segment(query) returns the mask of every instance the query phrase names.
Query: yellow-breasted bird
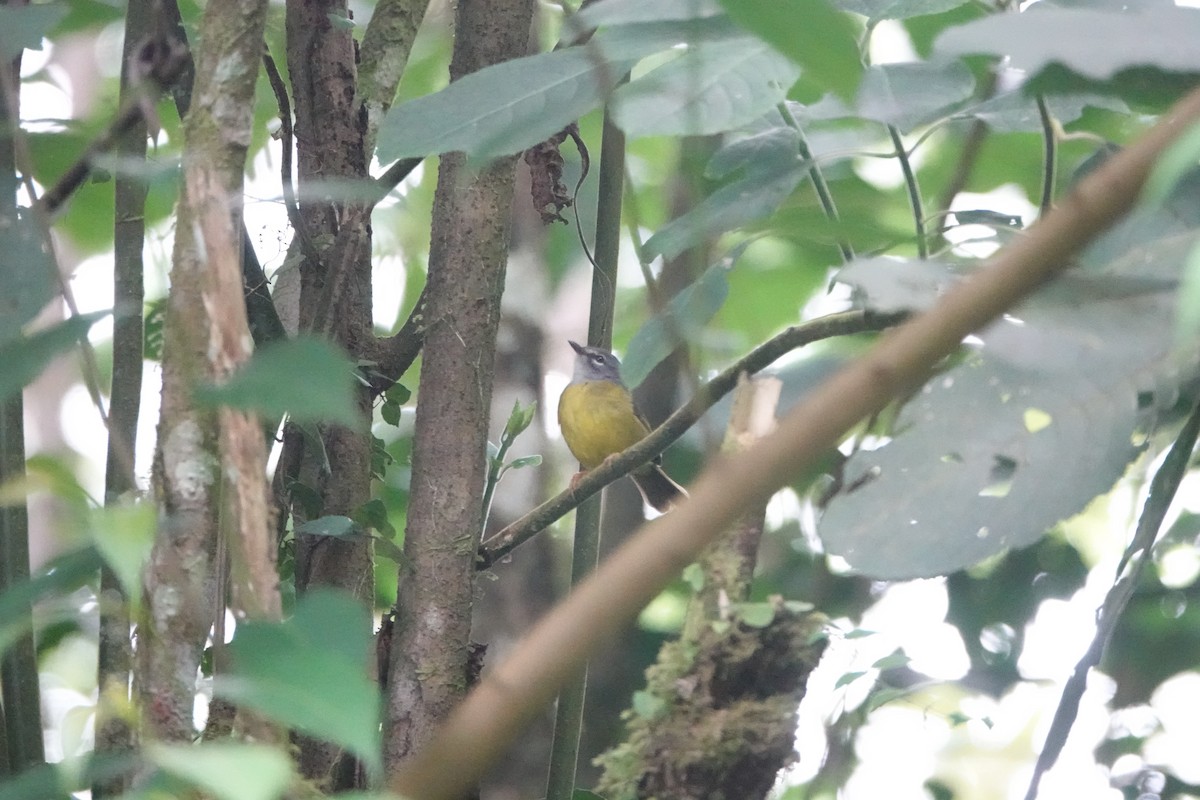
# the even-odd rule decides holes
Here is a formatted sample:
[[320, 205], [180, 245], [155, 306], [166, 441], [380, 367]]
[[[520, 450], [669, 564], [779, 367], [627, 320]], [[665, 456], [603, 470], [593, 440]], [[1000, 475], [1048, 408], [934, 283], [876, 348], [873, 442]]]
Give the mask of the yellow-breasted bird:
[[[569, 341], [576, 354], [573, 378], [560, 397], [558, 417], [564, 438], [569, 448], [585, 469], [593, 469], [610, 457], [637, 443], [649, 433], [649, 427], [635, 406], [632, 395], [621, 379], [619, 360], [610, 352]], [[637, 469], [630, 475], [646, 502], [660, 512], [666, 512], [687, 496], [685, 491], [667, 475], [660, 465], [661, 456], [656, 456], [653, 461]]]

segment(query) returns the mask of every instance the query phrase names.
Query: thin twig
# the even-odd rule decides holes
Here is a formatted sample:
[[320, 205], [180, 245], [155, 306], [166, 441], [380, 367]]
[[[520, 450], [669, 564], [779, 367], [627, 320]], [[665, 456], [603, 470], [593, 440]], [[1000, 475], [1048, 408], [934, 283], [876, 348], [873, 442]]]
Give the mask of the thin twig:
[[1200, 431], [1200, 402], [1194, 406], [1189, 418], [1152, 481], [1134, 537], [1118, 565], [1114, 582], [1097, 614], [1097, 629], [1092, 643], [1073, 671], [1065, 686], [1025, 796], [1026, 800], [1035, 800], [1042, 777], [1054, 765], [1062, 751], [1077, 714], [1091, 668], [1098, 666], [1108, 643], [1149, 562], [1153, 545], [1163, 526], [1163, 522], [1186, 471]]
[[294, 135], [291, 108], [286, 86], [275, 62], [265, 46], [262, 58], [267, 77], [277, 101], [280, 123], [281, 158], [280, 160], [282, 196], [289, 221], [297, 235], [305, 259], [312, 265], [320, 264], [320, 255], [315, 249], [299, 207], [292, 178], [293, 166]]
[[894, 146], [894, 154], [901, 166], [912, 210], [918, 257], [925, 260], [928, 256], [928, 244], [926, 240], [926, 232], [923, 208], [919, 185], [912, 167], [908, 152], [905, 148], [899, 129], [892, 125], [887, 125], [888, 132]]
[[1055, 188], [1057, 157], [1057, 128], [1043, 95], [1038, 95], [1036, 100], [1043, 131], [1044, 151], [1044, 158], [1042, 190], [1039, 206], [1040, 214], [1044, 216], [1052, 207]]
[[[777, 108], [788, 126], [794, 130], [798, 137], [797, 150], [801, 159], [808, 164], [808, 174], [826, 217], [833, 222], [841, 222], [834, 199], [822, 172], [813, 156], [811, 148], [802, 128], [785, 101], [778, 104]], [[839, 233], [837, 243], [843, 262], [848, 263], [854, 259], [855, 255], [849, 242]]]

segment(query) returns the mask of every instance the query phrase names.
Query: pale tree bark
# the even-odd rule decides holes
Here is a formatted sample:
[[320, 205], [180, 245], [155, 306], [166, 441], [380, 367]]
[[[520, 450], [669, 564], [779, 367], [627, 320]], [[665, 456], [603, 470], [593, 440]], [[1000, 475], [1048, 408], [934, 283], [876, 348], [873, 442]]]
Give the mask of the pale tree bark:
[[[139, 694], [149, 727], [160, 738], [188, 741], [193, 737], [192, 711], [199, 660], [216, 608], [214, 556], [222, 491], [229, 497], [228, 530], [237, 533], [231, 548], [236, 557], [263, 550], [266, 540], [265, 489], [262, 477], [265, 449], [256, 422], [236, 412], [199, 409], [192, 403], [192, 390], [198, 383], [223, 379], [249, 355], [250, 341], [242, 299], [240, 227], [243, 173], [250, 137], [255, 81], [260, 66], [266, 0], [211, 0], [202, 18], [191, 109], [185, 121], [184, 181], [179, 207], [163, 348], [163, 390], [154, 476], [161, 523], [146, 576], [146, 608], [138, 639]], [[278, 614], [277, 588], [262, 564], [236, 570], [243, 577], [234, 596], [252, 614], [271, 617]]]
[[[405, 549], [411, 565], [402, 572], [388, 671], [385, 731], [385, 763], [391, 770], [420, 746], [466, 692], [475, 556], [480, 536], [489, 405], [492, 389], [496, 334], [507, 256], [515, 157], [501, 158], [473, 174], [461, 153], [442, 157], [434, 209], [426, 309], [427, 329], [413, 452], [413, 473]], [[532, 0], [463, 0], [457, 7], [451, 79], [526, 53], [533, 8]]]

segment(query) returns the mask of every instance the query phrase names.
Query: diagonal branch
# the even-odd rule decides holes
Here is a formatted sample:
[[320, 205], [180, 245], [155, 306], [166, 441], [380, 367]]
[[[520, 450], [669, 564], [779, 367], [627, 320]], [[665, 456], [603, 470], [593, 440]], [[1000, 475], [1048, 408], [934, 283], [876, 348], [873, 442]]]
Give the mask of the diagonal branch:
[[789, 328], [761, 345], [703, 385], [694, 396], [642, 441], [588, 473], [579, 482], [574, 490], [565, 490], [503, 529], [483, 543], [477, 561], [479, 569], [486, 569], [608, 485], [644, 464], [677, 440], [713, 405], [736, 387], [740, 375], [757, 373], [788, 352], [808, 344], [833, 337], [884, 330], [901, 322], [906, 315], [902, 313], [882, 314], [866, 311], [851, 311], [826, 316]]

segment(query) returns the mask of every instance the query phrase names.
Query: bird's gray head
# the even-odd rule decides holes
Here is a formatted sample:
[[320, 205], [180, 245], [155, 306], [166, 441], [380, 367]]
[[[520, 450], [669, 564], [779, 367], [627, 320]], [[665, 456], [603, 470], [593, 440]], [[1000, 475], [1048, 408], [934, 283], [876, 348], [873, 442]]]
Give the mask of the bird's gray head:
[[600, 381], [608, 381], [621, 382], [620, 371], [620, 363], [616, 356], [609, 352], [599, 348], [584, 346], [570, 340], [570, 344], [576, 353], [573, 382]]

